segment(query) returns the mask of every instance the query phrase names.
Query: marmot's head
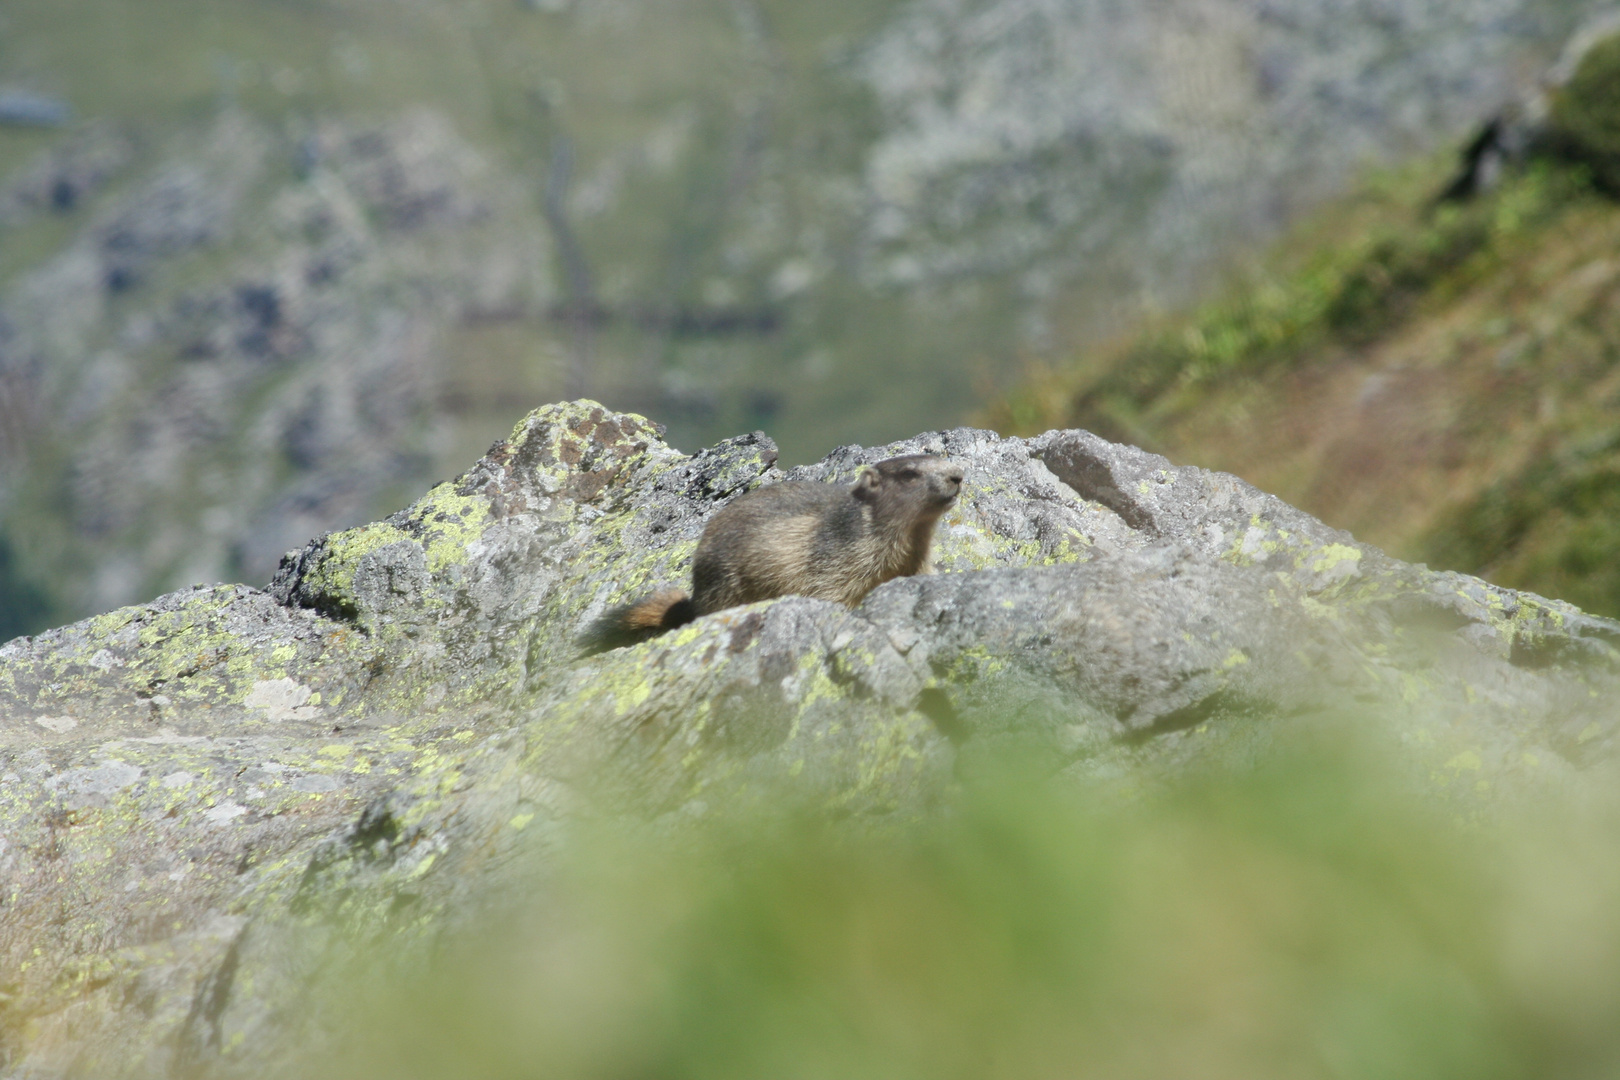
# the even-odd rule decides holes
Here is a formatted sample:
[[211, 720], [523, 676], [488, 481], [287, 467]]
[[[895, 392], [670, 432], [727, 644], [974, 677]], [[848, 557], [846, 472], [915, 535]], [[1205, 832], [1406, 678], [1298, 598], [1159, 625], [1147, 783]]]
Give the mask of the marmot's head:
[[871, 504], [875, 517], [886, 520], [903, 519], [917, 523], [934, 521], [957, 499], [965, 473], [960, 465], [932, 455], [920, 454], [891, 458], [865, 468], [855, 482], [853, 493], [856, 499]]

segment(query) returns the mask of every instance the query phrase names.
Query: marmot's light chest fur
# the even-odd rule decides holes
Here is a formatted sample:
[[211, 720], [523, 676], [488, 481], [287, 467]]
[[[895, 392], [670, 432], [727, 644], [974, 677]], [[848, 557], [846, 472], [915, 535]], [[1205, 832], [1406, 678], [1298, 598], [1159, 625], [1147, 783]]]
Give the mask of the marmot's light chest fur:
[[851, 487], [796, 480], [762, 487], [736, 499], [716, 513], [705, 528], [694, 557], [692, 595], [669, 591], [607, 612], [588, 632], [583, 643], [592, 652], [634, 643], [725, 608], [786, 595], [804, 595], [854, 606], [877, 585], [896, 577], [930, 572], [933, 533], [938, 519], [955, 501], [964, 478], [961, 466], [931, 455], [910, 455], [886, 460], [865, 468]]

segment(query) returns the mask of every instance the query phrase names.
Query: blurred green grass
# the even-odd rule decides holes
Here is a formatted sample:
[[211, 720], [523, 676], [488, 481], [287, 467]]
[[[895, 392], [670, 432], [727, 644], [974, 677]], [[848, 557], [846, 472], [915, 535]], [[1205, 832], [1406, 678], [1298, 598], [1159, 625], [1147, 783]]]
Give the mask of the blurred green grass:
[[1613, 807], [1495, 807], [1519, 824], [1460, 824], [1402, 793], [1397, 769], [1340, 747], [1285, 755], [1248, 773], [1220, 772], [1122, 804], [1091, 799], [1014, 771], [968, 789], [950, 812], [921, 823], [864, 829], [791, 813], [769, 820], [713, 820], [691, 835], [587, 841], [495, 928], [447, 943], [425, 972], [374, 990], [364, 1008], [345, 1010], [344, 1050], [314, 1072], [349, 1077], [744, 1078], [1195, 1077], [1226, 1078], [1600, 1077], [1620, 1071], [1620, 850]]

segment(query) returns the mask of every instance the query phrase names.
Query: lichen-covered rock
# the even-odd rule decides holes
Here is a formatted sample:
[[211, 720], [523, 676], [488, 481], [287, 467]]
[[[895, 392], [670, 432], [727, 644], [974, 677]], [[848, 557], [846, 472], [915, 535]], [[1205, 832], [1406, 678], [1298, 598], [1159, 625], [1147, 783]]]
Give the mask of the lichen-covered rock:
[[[314, 1029], [307, 989], [380, 935], [405, 953], [504, 888], [582, 813], [678, 824], [720, 802], [798, 800], [876, 822], [927, 813], [988, 753], [1012, 749], [1079, 783], [1138, 785], [1211, 760], [1253, 758], [1281, 724], [1383, 721], [1408, 753], [1414, 778], [1448, 800], [1509, 787], [1568, 782], [1614, 747], [1620, 627], [1563, 604], [1396, 562], [1241, 482], [1068, 430], [1023, 441], [960, 428], [869, 450], [850, 446], [784, 475], [770, 441], [756, 432], [688, 457], [667, 446], [649, 420], [580, 401], [538, 409], [470, 470], [387, 520], [323, 537], [287, 557], [267, 592], [234, 585], [191, 589], [0, 648], [0, 1076], [264, 1076]], [[705, 520], [731, 497], [785, 477], [848, 481], [863, 463], [904, 452], [947, 453], [966, 467], [963, 497], [939, 525], [936, 575], [890, 581], [853, 610], [797, 596], [720, 612], [637, 647], [581, 658], [576, 636], [608, 606], [664, 585], [682, 585]]]

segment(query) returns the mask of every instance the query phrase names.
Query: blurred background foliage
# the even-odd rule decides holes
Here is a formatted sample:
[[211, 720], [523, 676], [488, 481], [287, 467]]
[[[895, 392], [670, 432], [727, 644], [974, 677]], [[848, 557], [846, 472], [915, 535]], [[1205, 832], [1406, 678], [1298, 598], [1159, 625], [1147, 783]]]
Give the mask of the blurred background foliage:
[[[322, 531], [376, 518], [468, 464], [532, 405], [582, 393], [654, 416], [686, 450], [757, 426], [778, 439], [789, 462], [957, 423], [1014, 388], [1030, 364], [1093, 371], [1099, 347], [1155, 326], [1254, 262], [1257, 251], [1361, 177], [1452, 145], [1537, 75], [1598, 0], [1184, 1], [1120, 5], [1094, 0], [388, 0], [13, 0], [0, 14], [0, 612], [4, 632], [34, 630], [201, 580], [265, 581], [282, 553]], [[1366, 267], [1407, 279], [1472, 250], [1464, 221], [1432, 251], [1392, 248]], [[1314, 315], [1297, 328], [1216, 342], [1234, 371], [1306, 343]], [[1383, 302], [1374, 283], [1335, 302], [1336, 327]], [[1222, 457], [1137, 427], [1144, 440], [1198, 462]], [[1069, 409], [1018, 405], [1018, 423]], [[1523, 193], [1539, 214], [1556, 191]]]
[[494, 927], [443, 942], [425, 969], [372, 955], [383, 971], [361, 1008], [349, 1001], [314, 1074], [350, 1077], [980, 1078], [985, 1077], [1430, 1078], [1601, 1077], [1620, 1069], [1620, 874], [1613, 805], [1496, 800], [1491, 819], [1414, 800], [1398, 769], [1343, 743], [1281, 750], [1259, 768], [1217, 771], [1170, 789], [1103, 801], [1016, 770], [971, 784], [951, 809], [925, 822], [871, 831], [816, 814], [714, 819], [653, 841], [597, 836], [572, 852]]

